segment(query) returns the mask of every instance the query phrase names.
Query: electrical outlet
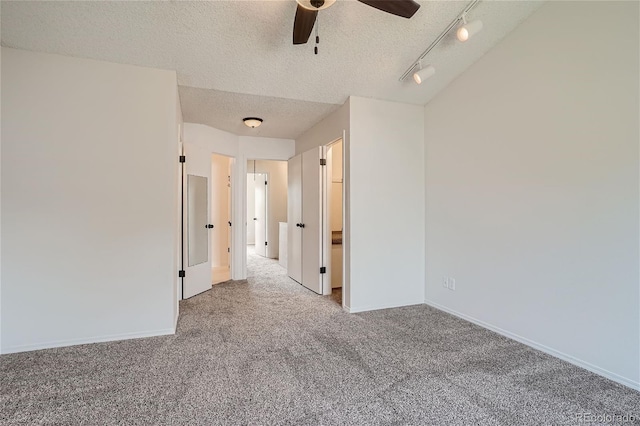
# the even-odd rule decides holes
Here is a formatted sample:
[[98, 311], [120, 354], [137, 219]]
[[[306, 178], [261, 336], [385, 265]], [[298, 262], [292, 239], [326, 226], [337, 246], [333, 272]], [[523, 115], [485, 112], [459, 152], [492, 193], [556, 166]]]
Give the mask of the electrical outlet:
[[448, 281], [448, 288], [451, 290], [455, 291], [456, 287], [456, 280], [453, 278], [449, 278]]
[[449, 288], [449, 282], [448, 277], [443, 277], [443, 287], [448, 288]]

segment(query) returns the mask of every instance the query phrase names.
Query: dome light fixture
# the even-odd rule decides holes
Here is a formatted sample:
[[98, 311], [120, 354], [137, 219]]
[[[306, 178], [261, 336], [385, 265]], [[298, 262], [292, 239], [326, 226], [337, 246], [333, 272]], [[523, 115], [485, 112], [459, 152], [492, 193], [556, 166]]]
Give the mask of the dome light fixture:
[[263, 119], [256, 117], [247, 117], [243, 119], [244, 124], [249, 127], [251, 128], [255, 128], [261, 125], [263, 121]]

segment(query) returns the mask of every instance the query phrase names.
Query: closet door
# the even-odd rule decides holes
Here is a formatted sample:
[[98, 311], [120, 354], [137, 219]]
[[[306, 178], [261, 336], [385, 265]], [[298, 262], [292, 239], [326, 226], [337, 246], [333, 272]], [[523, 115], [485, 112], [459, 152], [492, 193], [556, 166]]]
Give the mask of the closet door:
[[303, 280], [302, 273], [302, 256], [303, 252], [302, 245], [302, 238], [303, 228], [301, 228], [302, 220], [302, 155], [298, 155], [288, 160], [288, 233], [287, 262], [288, 276], [301, 284]]
[[211, 289], [212, 283], [211, 254], [209, 250], [210, 246], [209, 234], [214, 225], [210, 223], [209, 186], [211, 171], [211, 153], [199, 146], [184, 142], [184, 151], [186, 158], [184, 171], [183, 194], [184, 222], [184, 264], [185, 276], [182, 284], [182, 298], [186, 299], [205, 291]]
[[302, 153], [302, 253], [302, 284], [316, 293], [322, 294], [324, 274], [320, 274], [320, 269], [323, 264], [322, 232], [323, 228], [323, 205], [322, 201], [323, 189], [323, 177], [324, 167], [320, 164], [323, 157], [324, 147], [319, 147]]

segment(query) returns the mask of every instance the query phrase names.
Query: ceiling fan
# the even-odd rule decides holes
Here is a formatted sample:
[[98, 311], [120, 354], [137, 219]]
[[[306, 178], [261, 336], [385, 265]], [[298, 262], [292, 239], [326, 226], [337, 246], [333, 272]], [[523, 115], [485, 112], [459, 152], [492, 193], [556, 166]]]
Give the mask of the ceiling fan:
[[[293, 43], [294, 45], [307, 43], [313, 29], [317, 16], [319, 10], [325, 9], [333, 4], [337, 0], [297, 0], [297, 7], [294, 21], [293, 36]], [[410, 18], [416, 13], [420, 6], [415, 0], [357, 0], [362, 3], [388, 13], [405, 18]]]

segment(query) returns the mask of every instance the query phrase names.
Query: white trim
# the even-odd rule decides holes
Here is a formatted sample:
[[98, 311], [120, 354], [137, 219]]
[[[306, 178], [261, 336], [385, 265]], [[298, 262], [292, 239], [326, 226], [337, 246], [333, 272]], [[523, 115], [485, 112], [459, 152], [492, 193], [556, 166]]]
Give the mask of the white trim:
[[473, 323], [506, 337], [524, 344], [538, 350], [604, 377], [636, 390], [640, 390], [640, 382], [635, 381], [589, 363], [549, 347], [487, 323], [470, 316], [463, 314], [432, 301], [425, 300], [425, 304], [437, 309]]
[[44, 349], [48, 349], [85, 344], [97, 343], [132, 339], [170, 335], [175, 334], [175, 328], [169, 328], [165, 329], [151, 331], [119, 334], [102, 336], [100, 337], [81, 339], [75, 339], [27, 345], [25, 345], [3, 348], [2, 354], [6, 354], [39, 350]]
[[349, 307], [351, 308], [345, 306], [349, 313], [356, 313], [370, 311], [385, 309], [402, 307], [409, 306], [420, 305], [424, 303], [422, 301], [418, 302], [418, 301], [413, 300], [405, 302], [398, 303], [394, 303], [378, 305], [374, 305], [359, 307]]
[[179, 311], [178, 313], [175, 317], [173, 331], [174, 332], [169, 334], [176, 334], [177, 330], [177, 328], [179, 317]]

